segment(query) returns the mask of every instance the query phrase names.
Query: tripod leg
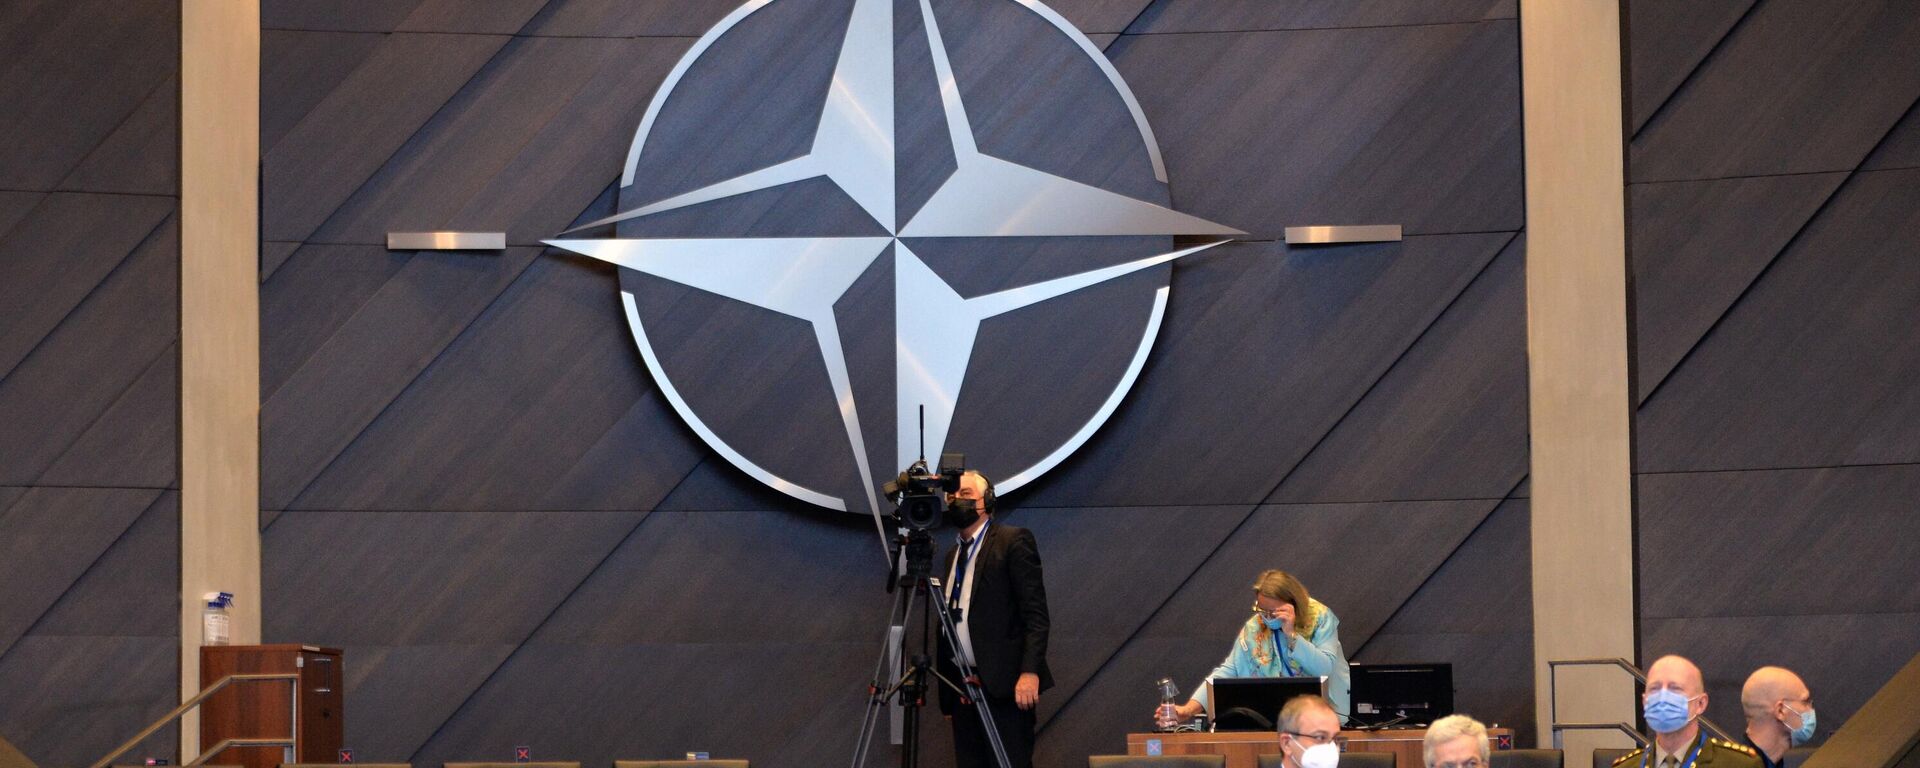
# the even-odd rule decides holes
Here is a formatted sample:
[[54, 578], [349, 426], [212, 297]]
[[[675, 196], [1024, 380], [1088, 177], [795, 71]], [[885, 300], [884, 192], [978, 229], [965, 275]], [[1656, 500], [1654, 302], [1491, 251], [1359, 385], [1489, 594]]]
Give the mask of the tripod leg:
[[868, 706], [862, 724], [852, 761], [852, 768], [864, 768], [881, 711], [886, 707], [898, 685], [900, 670], [899, 658], [905, 634], [905, 623], [912, 610], [912, 590], [903, 589], [896, 592], [881, 650], [870, 685]]
[[973, 702], [995, 757], [998, 768], [1012, 768], [996, 723], [993, 718], [983, 690], [970, 660], [966, 658], [952, 615], [945, 602], [938, 598], [941, 592], [938, 579], [927, 579], [921, 587], [929, 590], [928, 603], [938, 615], [942, 631], [954, 650], [954, 663], [962, 679], [966, 694]]

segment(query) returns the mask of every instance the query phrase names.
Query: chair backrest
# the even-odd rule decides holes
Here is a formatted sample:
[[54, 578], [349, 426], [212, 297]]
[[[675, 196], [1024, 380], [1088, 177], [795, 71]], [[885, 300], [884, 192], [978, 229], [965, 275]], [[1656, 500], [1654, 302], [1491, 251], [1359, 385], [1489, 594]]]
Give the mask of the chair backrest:
[[[353, 763], [354, 768], [412, 768], [411, 763]], [[339, 764], [323, 763], [281, 763], [279, 768], [340, 768]]]
[[[1339, 763], [1342, 768], [1397, 768], [1397, 754], [1389, 752], [1371, 752], [1349, 751], [1341, 753]], [[1283, 756], [1277, 753], [1258, 755], [1258, 768], [1283, 768]]]
[[1592, 768], [1611, 768], [1614, 761], [1634, 750], [1622, 748], [1595, 748], [1592, 753]]
[[613, 768], [749, 768], [749, 761], [745, 760], [616, 760]]
[[1564, 768], [1564, 756], [1561, 749], [1513, 749], [1511, 750], [1497, 750], [1490, 753], [1491, 768]]
[[749, 761], [745, 760], [616, 760], [613, 768], [749, 768]]
[[1225, 768], [1225, 757], [1221, 755], [1133, 756], [1127, 755], [1115, 756], [1089, 756], [1088, 761], [1089, 768]]

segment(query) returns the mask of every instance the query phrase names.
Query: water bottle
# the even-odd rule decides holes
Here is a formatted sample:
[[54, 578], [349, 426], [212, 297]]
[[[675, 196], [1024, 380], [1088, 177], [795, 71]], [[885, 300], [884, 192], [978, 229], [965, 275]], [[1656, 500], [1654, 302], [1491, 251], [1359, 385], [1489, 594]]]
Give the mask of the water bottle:
[[231, 636], [230, 629], [231, 624], [229, 610], [232, 604], [233, 594], [224, 592], [210, 592], [204, 594], [203, 621], [203, 646], [229, 646]]
[[1161, 703], [1156, 710], [1155, 725], [1159, 731], [1174, 731], [1179, 725], [1179, 717], [1177, 712], [1179, 691], [1177, 687], [1170, 678], [1162, 678], [1156, 684], [1157, 691], [1160, 696]]

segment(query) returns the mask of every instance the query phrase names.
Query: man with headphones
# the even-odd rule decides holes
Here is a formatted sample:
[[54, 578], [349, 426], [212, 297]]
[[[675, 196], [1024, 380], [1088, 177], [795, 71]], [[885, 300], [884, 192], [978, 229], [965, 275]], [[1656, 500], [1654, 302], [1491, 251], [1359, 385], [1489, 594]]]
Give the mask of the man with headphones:
[[[1032, 764], [1036, 709], [1040, 694], [1054, 683], [1046, 661], [1049, 622], [1041, 562], [1034, 535], [1028, 530], [996, 521], [996, 499], [990, 482], [977, 471], [967, 471], [948, 500], [946, 522], [960, 531], [955, 547], [945, 555], [943, 597], [954, 611], [958, 644], [973, 664], [1012, 768], [1029, 768]], [[973, 705], [963, 704], [951, 687], [940, 686], [941, 709], [952, 720], [957, 764], [961, 768], [998, 767], [985, 731]], [[959, 683], [952, 649], [943, 639], [937, 668], [942, 676]]]

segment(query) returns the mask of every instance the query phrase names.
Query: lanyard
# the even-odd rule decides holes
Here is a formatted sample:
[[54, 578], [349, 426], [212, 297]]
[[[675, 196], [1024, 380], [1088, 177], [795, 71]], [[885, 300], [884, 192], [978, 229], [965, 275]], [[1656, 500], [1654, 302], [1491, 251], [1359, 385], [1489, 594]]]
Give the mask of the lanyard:
[[964, 595], [968, 586], [967, 581], [968, 572], [973, 569], [978, 552], [992, 524], [990, 519], [981, 528], [965, 550], [963, 559], [957, 556], [951, 580], [950, 605], [958, 607], [965, 603]]
[[[1705, 743], [1706, 735], [1703, 731], [1698, 736], [1686, 759], [1678, 768], [1692, 768]], [[1655, 755], [1655, 750], [1650, 750], [1643, 754], [1640, 768], [1647, 768], [1647, 762]]]

